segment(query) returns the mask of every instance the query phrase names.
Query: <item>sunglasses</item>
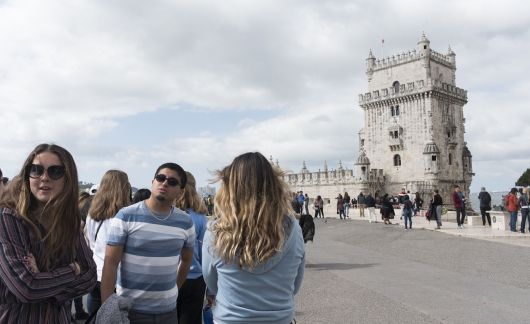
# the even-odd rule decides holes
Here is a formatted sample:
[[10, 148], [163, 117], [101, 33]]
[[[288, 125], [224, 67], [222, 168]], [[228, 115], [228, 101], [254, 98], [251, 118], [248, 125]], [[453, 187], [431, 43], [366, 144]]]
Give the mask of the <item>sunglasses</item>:
[[158, 182], [160, 183], [164, 183], [167, 180], [168, 185], [174, 187], [179, 185], [180, 183], [181, 182], [177, 179], [172, 177], [167, 177], [166, 175], [162, 174], [157, 174], [154, 179]]
[[32, 164], [28, 167], [29, 171], [29, 177], [32, 178], [37, 179], [43, 176], [44, 173], [46, 172], [49, 178], [53, 180], [57, 180], [61, 178], [65, 175], [65, 167], [60, 165], [56, 165], [50, 166], [46, 168], [41, 165], [33, 164]]

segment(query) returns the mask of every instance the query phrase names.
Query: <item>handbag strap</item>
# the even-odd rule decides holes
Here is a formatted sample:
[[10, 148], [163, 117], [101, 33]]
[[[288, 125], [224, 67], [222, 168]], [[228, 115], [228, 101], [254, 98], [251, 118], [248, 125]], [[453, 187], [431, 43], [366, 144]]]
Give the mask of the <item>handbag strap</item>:
[[103, 219], [99, 224], [96, 231], [94, 241], [98, 240], [97, 239], [98, 234], [101, 227], [104, 221]]

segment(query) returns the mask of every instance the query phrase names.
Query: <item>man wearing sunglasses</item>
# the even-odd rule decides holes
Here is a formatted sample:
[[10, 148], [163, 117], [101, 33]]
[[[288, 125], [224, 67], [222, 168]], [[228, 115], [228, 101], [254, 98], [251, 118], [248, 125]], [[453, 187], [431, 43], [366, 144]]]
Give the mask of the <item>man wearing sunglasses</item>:
[[[109, 230], [101, 283], [101, 298], [104, 303], [112, 294], [115, 288], [117, 295], [132, 299], [132, 306], [129, 312], [129, 319], [131, 323], [177, 323], [176, 301], [178, 296], [178, 290], [185, 281], [192, 260], [195, 241], [195, 229], [190, 216], [172, 205], [176, 198], [180, 197], [187, 181], [185, 171], [176, 163], [165, 163], [158, 168], [152, 181], [151, 195], [148, 199], [121, 209], [111, 221]], [[101, 310], [107, 306], [103, 304]]]

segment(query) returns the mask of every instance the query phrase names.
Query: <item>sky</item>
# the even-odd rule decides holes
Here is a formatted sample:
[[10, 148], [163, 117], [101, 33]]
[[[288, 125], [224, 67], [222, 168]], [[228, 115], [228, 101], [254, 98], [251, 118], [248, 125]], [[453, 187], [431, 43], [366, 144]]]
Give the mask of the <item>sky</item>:
[[240, 153], [258, 151], [278, 161], [282, 169], [298, 172], [305, 160], [310, 171], [322, 168], [325, 160], [332, 169], [341, 161], [345, 167], [352, 168], [358, 153], [358, 133], [363, 125], [363, 113], [358, 104], [358, 95], [367, 91], [365, 60], [371, 48], [379, 59], [383, 38], [385, 56], [414, 49], [423, 31], [435, 52], [446, 53], [449, 45], [456, 54], [456, 86], [468, 90], [468, 103], [464, 106], [466, 140], [473, 157], [474, 177], [470, 191], [475, 192], [483, 186], [492, 191], [508, 190], [530, 165], [530, 76], [530, 4], [522, 0], [493, 1], [489, 2], [457, 0], [344, 1], [318, 0], [280, 1], [226, 0], [222, 1], [58, 0], [0, 0], [0, 167], [9, 178], [18, 173], [27, 156], [38, 143], [56, 143], [68, 149], [76, 160], [80, 181], [97, 183], [106, 170], [119, 169], [127, 172], [132, 186], [149, 188], [156, 168], [164, 162], [175, 162], [195, 175], [199, 186], [205, 186], [214, 177], [212, 172], [227, 165]]

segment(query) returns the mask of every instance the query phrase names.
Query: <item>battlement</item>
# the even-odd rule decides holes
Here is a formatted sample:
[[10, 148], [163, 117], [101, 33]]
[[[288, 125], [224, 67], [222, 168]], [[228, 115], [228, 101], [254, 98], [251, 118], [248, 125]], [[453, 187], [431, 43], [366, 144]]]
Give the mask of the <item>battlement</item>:
[[423, 57], [423, 53], [418, 53], [414, 48], [414, 50], [400, 53], [380, 59], [376, 60], [373, 69], [375, 71], [402, 64], [410, 62], [421, 59]]
[[362, 105], [374, 102], [401, 97], [408, 95], [417, 94], [427, 91], [435, 90], [458, 98], [467, 101], [467, 91], [452, 85], [435, 80], [430, 85], [426, 85], [424, 80], [418, 80], [404, 84], [400, 84], [399, 88], [399, 92], [396, 92], [394, 87], [390, 87], [372, 91], [359, 95], [359, 104]]
[[442, 54], [437, 52], [430, 49], [428, 50], [427, 54], [421, 52], [417, 52], [415, 49], [400, 53], [380, 59], [376, 59], [372, 68], [372, 71], [376, 71], [384, 69], [411, 62], [425, 58], [426, 56], [432, 60], [446, 66], [453, 68], [456, 67], [449, 55]]

